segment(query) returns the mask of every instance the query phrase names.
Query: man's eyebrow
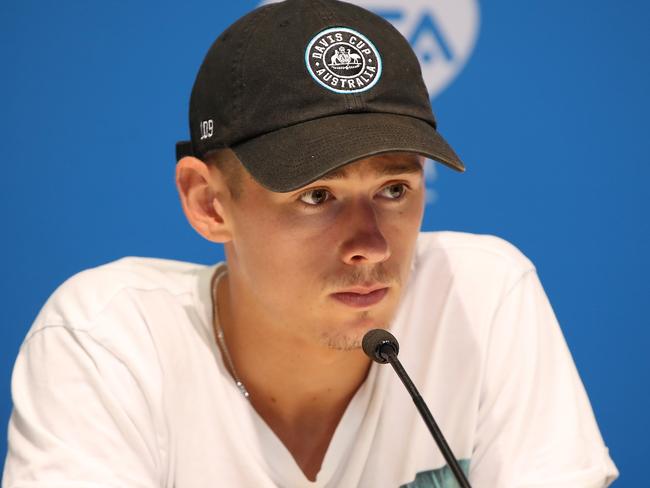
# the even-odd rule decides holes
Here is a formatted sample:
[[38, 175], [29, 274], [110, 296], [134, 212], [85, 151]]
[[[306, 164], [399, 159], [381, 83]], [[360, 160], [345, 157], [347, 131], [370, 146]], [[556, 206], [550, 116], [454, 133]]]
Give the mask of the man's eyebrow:
[[[423, 165], [415, 159], [405, 161], [401, 161], [397, 163], [385, 165], [377, 166], [374, 169], [375, 176], [386, 176], [406, 174], [421, 173], [423, 172]], [[347, 171], [346, 166], [326, 174], [318, 180], [333, 180], [345, 178], [347, 175]]]

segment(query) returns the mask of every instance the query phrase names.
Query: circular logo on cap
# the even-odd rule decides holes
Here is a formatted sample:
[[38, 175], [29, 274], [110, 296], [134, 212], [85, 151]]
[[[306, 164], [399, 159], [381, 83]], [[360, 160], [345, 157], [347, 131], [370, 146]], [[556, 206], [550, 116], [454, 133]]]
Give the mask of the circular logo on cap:
[[365, 91], [373, 87], [381, 77], [382, 69], [382, 64], [380, 55], [373, 43], [364, 35], [352, 29], [341, 27], [325, 29], [312, 38], [305, 51], [305, 62], [310, 75], [322, 86], [337, 93], [356, 93]]

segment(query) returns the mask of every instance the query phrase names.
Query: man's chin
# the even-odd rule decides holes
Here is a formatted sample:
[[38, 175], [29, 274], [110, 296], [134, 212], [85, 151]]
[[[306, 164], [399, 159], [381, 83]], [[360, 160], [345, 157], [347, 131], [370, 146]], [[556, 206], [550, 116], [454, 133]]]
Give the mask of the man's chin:
[[343, 351], [349, 351], [361, 348], [363, 336], [370, 330], [380, 328], [387, 328], [387, 322], [373, 317], [365, 316], [346, 324], [340, 330], [329, 330], [323, 333], [321, 337], [322, 343], [332, 349]]

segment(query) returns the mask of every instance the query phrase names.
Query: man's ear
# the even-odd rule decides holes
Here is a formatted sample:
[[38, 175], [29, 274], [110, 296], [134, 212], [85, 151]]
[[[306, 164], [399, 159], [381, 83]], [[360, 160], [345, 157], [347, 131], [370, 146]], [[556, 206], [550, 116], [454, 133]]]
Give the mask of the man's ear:
[[211, 170], [205, 163], [195, 157], [187, 156], [178, 161], [176, 167], [176, 184], [184, 213], [191, 226], [202, 236], [211, 242], [224, 243], [231, 240], [229, 221], [224, 214], [226, 200], [231, 198], [224, 179], [220, 172]]

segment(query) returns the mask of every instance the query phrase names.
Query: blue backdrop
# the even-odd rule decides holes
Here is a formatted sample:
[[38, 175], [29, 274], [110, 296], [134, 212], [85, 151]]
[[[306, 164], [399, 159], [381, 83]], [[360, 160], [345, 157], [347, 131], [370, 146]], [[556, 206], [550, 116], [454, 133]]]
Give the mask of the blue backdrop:
[[[429, 181], [435, 200], [426, 210], [424, 228], [496, 234], [516, 244], [536, 265], [587, 389], [603, 435], [622, 476], [615, 486], [645, 486], [650, 403], [648, 314], [641, 302], [648, 294], [650, 231], [648, 215], [650, 80], [650, 5], [640, 0], [621, 2], [600, 0], [488, 1], [480, 5], [480, 25], [475, 47], [457, 77], [432, 99], [441, 130], [469, 167], [463, 176], [439, 166]], [[4, 271], [0, 279], [2, 310], [0, 360], [0, 457], [5, 460], [7, 423], [11, 409], [10, 376], [19, 345], [44, 301], [59, 283], [75, 272], [127, 255], [153, 256], [209, 263], [222, 259], [222, 249], [200, 239], [184, 220], [174, 186], [173, 142], [188, 135], [186, 112], [190, 88], [200, 61], [215, 36], [258, 2], [15, 2], [0, 3], [0, 58], [4, 67], [0, 79], [0, 134], [4, 189], [0, 196]]]

